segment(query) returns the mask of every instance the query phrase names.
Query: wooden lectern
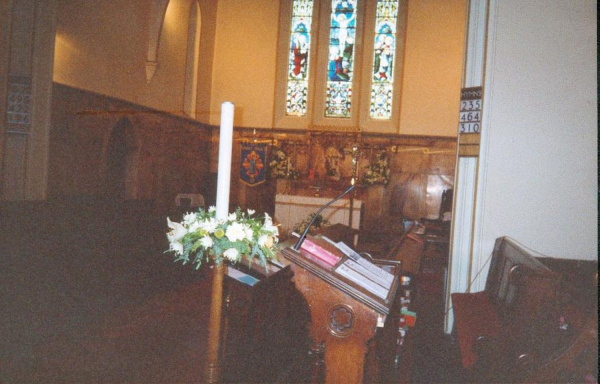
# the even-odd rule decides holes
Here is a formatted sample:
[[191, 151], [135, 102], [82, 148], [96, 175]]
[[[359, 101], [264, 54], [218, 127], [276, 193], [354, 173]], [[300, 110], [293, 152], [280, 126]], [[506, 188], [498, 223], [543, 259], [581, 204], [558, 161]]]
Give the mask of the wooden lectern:
[[[378, 327], [383, 327], [386, 318], [389, 314], [399, 286], [400, 264], [392, 261], [360, 260], [354, 258], [360, 255], [349, 256], [328, 242], [316, 237], [307, 237], [307, 241], [319, 249], [324, 249], [328, 256], [334, 255], [334, 260], [328, 263], [303, 247], [298, 251], [291, 247], [284, 248], [281, 252], [290, 262], [290, 267], [294, 275], [295, 287], [304, 297], [310, 309], [310, 334], [312, 341], [323, 348], [326, 383], [363, 383], [365, 367], [365, 356], [369, 348], [369, 343], [374, 337]], [[378, 285], [377, 269], [372, 276], [373, 280], [361, 279], [360, 271], [365, 273], [363, 265], [371, 263], [386, 271]]]

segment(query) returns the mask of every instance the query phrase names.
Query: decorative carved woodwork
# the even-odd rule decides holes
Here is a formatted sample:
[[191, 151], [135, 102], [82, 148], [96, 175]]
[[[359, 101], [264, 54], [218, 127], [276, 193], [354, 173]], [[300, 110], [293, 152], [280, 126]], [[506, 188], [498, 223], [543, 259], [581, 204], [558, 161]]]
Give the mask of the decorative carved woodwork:
[[389, 313], [398, 287], [399, 267], [387, 299], [381, 299], [373, 296], [359, 287], [351, 284], [306, 258], [300, 253], [288, 247], [281, 251], [285, 257], [291, 261], [290, 266], [294, 276], [295, 286], [305, 298], [310, 309], [310, 335], [313, 342], [324, 343], [325, 383], [358, 383], [363, 381], [364, 375], [365, 356], [369, 350], [369, 343], [375, 336], [378, 324], [382, 324]]
[[331, 308], [329, 312], [329, 322], [328, 327], [331, 332], [334, 336], [343, 337], [349, 336], [351, 334], [354, 327], [354, 312], [351, 307], [344, 304], [338, 304]]

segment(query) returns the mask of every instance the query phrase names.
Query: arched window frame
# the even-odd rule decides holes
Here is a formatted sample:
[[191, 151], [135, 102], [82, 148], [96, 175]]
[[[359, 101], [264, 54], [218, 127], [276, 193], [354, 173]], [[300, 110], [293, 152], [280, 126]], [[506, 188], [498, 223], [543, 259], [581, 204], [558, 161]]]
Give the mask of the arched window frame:
[[276, 100], [273, 124], [275, 128], [365, 132], [371, 132], [395, 134], [399, 130], [405, 33], [406, 29], [406, 14], [407, 0], [398, 0], [398, 16], [396, 34], [396, 45], [394, 57], [392, 115], [389, 120], [371, 119], [369, 112], [370, 106], [374, 52], [375, 24], [377, 0], [359, 0], [357, 6], [356, 33], [352, 108], [350, 118], [325, 118], [325, 93], [326, 89], [331, 7], [331, 0], [314, 0], [312, 24], [312, 35], [310, 47], [309, 68], [309, 85], [306, 116], [286, 116], [286, 95], [292, 12], [292, 0], [285, 0], [281, 5], [277, 71]]

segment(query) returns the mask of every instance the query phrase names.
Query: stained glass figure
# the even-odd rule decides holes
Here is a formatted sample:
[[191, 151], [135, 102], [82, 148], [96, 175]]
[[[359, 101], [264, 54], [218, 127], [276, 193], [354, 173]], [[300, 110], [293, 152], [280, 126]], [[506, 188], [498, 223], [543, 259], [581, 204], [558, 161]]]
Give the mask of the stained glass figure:
[[390, 119], [392, 115], [393, 83], [394, 72], [393, 74], [396, 40], [396, 33], [398, 6], [398, 0], [378, 0], [377, 3], [375, 27], [373, 70], [373, 75], [371, 91], [370, 110], [370, 117], [374, 119]]
[[329, 47], [329, 53], [325, 105], [325, 117], [347, 118], [350, 117], [353, 74], [354, 54], [354, 47], [356, 27], [356, 4], [358, 0], [332, 0]]
[[309, 76], [309, 60], [313, 6], [313, 0], [294, 0], [292, 7], [292, 14], [290, 44], [288, 66], [286, 101], [286, 115], [299, 116], [305, 116], [307, 112], [308, 82]]

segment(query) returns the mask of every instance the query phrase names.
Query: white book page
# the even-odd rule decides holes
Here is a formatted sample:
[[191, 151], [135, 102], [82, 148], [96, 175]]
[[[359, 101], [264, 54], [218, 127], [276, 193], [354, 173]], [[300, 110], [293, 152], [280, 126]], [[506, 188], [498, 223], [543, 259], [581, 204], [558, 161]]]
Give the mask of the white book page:
[[382, 299], [386, 299], [389, 291], [381, 286], [366, 278], [362, 275], [346, 265], [346, 263], [343, 263], [335, 269], [335, 272], [344, 277], [363, 288]]
[[389, 272], [384, 270], [361, 256], [355, 251], [344, 243], [339, 241], [338, 243], [334, 243], [338, 249], [339, 249], [353, 261], [360, 265], [363, 268], [369, 271], [370, 274], [377, 276], [378, 280], [373, 280], [379, 283], [379, 281], [385, 282], [382, 286], [389, 288], [394, 280], [394, 275]]

